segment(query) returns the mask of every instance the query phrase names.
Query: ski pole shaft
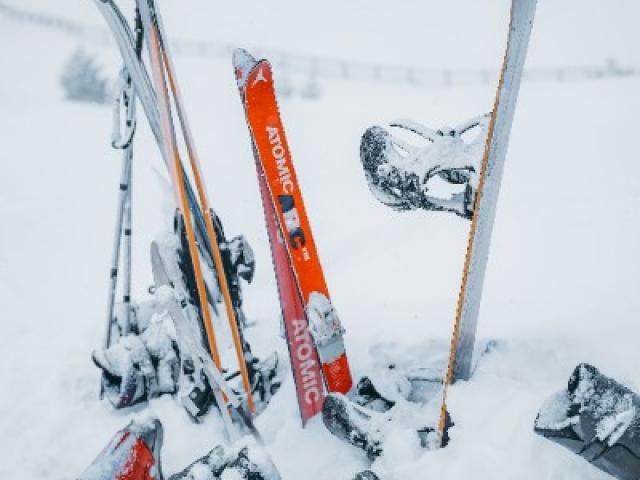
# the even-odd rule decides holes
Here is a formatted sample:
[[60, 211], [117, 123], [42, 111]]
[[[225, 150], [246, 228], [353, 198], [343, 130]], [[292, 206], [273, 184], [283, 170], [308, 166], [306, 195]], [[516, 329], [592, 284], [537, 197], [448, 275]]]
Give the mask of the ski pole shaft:
[[128, 182], [128, 187], [124, 209], [124, 234], [123, 238], [124, 248], [124, 258], [123, 271], [124, 269], [123, 290], [124, 320], [125, 325], [124, 332], [129, 333], [131, 326], [131, 278], [132, 274], [131, 263], [132, 254], [131, 250], [132, 246], [132, 176], [133, 164], [132, 160], [133, 154], [133, 147], [131, 144], [127, 149], [126, 153], [129, 157]]
[[110, 274], [107, 314], [107, 322], [103, 345], [104, 348], [108, 348], [111, 344], [111, 340], [112, 324], [114, 319], [115, 299], [120, 259], [120, 251], [123, 228], [123, 222], [125, 206], [127, 201], [132, 157], [131, 152], [131, 145], [124, 150], [119, 188], [118, 205], [116, 220], [116, 227], [114, 232], [114, 236]]

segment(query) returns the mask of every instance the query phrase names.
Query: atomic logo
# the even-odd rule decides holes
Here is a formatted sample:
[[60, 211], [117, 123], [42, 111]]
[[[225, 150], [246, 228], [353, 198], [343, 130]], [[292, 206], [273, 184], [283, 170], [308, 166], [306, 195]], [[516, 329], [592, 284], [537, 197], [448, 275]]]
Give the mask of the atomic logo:
[[256, 75], [254, 82], [253, 81], [252, 86], [254, 86], [259, 82], [266, 82], [267, 80], [264, 75], [263, 68], [261, 67]]

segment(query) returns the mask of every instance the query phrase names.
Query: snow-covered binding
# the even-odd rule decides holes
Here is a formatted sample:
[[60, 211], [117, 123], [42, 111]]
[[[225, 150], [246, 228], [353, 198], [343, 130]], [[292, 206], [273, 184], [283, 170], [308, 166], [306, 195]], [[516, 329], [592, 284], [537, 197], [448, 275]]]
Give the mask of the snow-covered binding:
[[[159, 306], [169, 313], [175, 327], [181, 362], [180, 397], [185, 408], [196, 421], [205, 413], [214, 400], [214, 392], [215, 379], [211, 379], [211, 360], [200, 318], [191, 298], [190, 290], [184, 280], [183, 263], [180, 262], [180, 243], [174, 235], [167, 233], [152, 243], [151, 250], [152, 267], [155, 284], [155, 294], [158, 299]], [[262, 361], [252, 355], [248, 343], [244, 341], [247, 361], [251, 382], [251, 393], [255, 400], [257, 414], [264, 410], [272, 396], [280, 388], [282, 372], [276, 352]], [[226, 375], [225, 383], [234, 381], [240, 374], [237, 372]], [[215, 399], [217, 406], [224, 405], [220, 397]], [[244, 398], [245, 408], [248, 412], [248, 406]], [[222, 409], [220, 413], [225, 414], [227, 409]], [[241, 384], [234, 387], [241, 390]]]
[[[175, 335], [175, 326], [173, 320], [165, 316], [166, 306], [157, 294], [142, 303], [121, 304], [115, 311], [115, 324], [121, 332], [127, 332], [113, 337], [109, 346], [95, 350], [92, 354], [93, 361], [102, 371], [102, 388], [105, 398], [116, 408], [129, 407], [165, 393], [173, 394], [179, 391], [182, 403], [195, 421], [207, 412], [215, 400], [210, 387], [200, 370], [196, 371], [190, 357], [190, 350]], [[184, 312], [206, 350], [206, 332], [202, 323], [195, 293], [196, 288], [187, 248], [179, 239], [179, 235], [168, 232], [159, 236], [153, 247], [161, 257], [171, 283], [185, 301]], [[247, 323], [242, 308], [242, 294], [240, 278], [251, 280], [255, 263], [252, 250], [244, 237], [238, 236], [227, 243], [218, 217], [215, 223], [220, 231], [223, 259], [241, 332]], [[243, 350], [247, 365], [257, 412], [261, 413], [280, 386], [283, 372], [276, 352], [262, 360], [253, 356], [249, 343], [242, 336]], [[208, 278], [207, 291], [213, 307], [222, 300], [212, 272]], [[125, 331], [121, 326], [125, 323], [121, 319], [125, 308], [129, 310]], [[236, 371], [228, 373], [229, 380], [235, 383], [240, 374]]]
[[[380, 202], [398, 211], [419, 209], [452, 212], [466, 219], [471, 219], [479, 180], [480, 165], [486, 141], [489, 113], [470, 119], [455, 127], [444, 127], [434, 130], [411, 120], [399, 120], [391, 123], [389, 127], [412, 134], [427, 145], [413, 145], [380, 126], [371, 127], [361, 137], [360, 156], [367, 182], [371, 191]], [[441, 195], [433, 194], [435, 178], [452, 185], [462, 186]]]
[[582, 457], [596, 467], [621, 480], [637, 480], [640, 476], [640, 396], [614, 380], [604, 375], [595, 367], [584, 363], [577, 366], [569, 379], [567, 389], [557, 393], [547, 400], [539, 412], [533, 428], [536, 433], [565, 447]]
[[173, 326], [167, 323], [166, 319], [157, 314], [157, 303], [154, 297], [141, 303], [132, 305], [128, 333], [106, 348], [95, 350], [92, 354], [93, 361], [102, 372], [102, 385], [104, 396], [116, 408], [128, 407], [165, 393], [175, 393], [179, 372], [178, 349], [173, 334]]
[[333, 379], [333, 391], [347, 392], [351, 389], [352, 383], [351, 377], [340, 373], [349, 370], [343, 337], [345, 332], [337, 313], [330, 300], [323, 293], [313, 291], [310, 295], [305, 310], [309, 324], [309, 330], [314, 340], [326, 379]]
[[163, 427], [157, 418], [149, 416], [135, 419], [123, 429], [117, 432], [108, 444], [84, 472], [79, 476], [77, 480], [163, 480], [160, 455], [163, 441]]

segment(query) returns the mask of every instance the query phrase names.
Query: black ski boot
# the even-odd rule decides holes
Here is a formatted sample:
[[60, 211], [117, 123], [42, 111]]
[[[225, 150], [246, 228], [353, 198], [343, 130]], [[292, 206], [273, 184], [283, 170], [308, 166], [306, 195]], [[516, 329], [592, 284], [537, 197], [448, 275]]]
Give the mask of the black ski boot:
[[148, 400], [150, 394], [148, 386], [155, 375], [155, 371], [149, 354], [141, 339], [134, 334], [121, 338], [117, 344], [106, 349], [96, 350], [92, 353], [92, 359], [95, 365], [102, 370], [102, 390], [105, 396], [115, 408], [125, 408]]
[[369, 377], [365, 376], [357, 382], [354, 401], [360, 405], [381, 412], [387, 411], [395, 405], [395, 402], [388, 399], [381, 395], [372, 381]]
[[339, 438], [365, 451], [368, 457], [372, 459], [378, 457], [382, 452], [380, 431], [376, 425], [376, 420], [383, 421], [381, 414], [364, 408], [348, 400], [344, 395], [337, 393], [331, 393], [326, 398], [323, 405], [322, 414], [323, 423], [330, 432]]
[[567, 389], [558, 393], [549, 399], [541, 409], [535, 421], [534, 431], [580, 455], [596, 467], [622, 480], [637, 480], [640, 476], [640, 396], [614, 380], [603, 375], [593, 366], [586, 364], [580, 364], [575, 369], [568, 383]]

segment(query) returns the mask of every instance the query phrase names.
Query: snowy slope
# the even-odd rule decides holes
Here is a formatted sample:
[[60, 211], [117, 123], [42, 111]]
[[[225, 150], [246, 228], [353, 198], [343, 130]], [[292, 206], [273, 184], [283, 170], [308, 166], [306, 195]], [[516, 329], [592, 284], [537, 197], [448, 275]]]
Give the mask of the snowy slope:
[[[449, 406], [456, 422], [450, 447], [434, 453], [408, 449], [380, 459], [375, 466], [388, 480], [430, 476], [437, 478], [608, 478], [584, 462], [532, 433], [533, 418], [545, 397], [562, 386], [577, 362], [587, 360], [639, 391], [638, 314], [640, 167], [636, 161], [635, 122], [640, 106], [637, 78], [574, 84], [523, 84], [507, 160], [481, 314], [479, 337], [504, 339], [499, 348], [482, 362], [472, 381], [452, 387]], [[0, 312], [2, 319], [0, 382], [0, 477], [74, 479], [132, 414], [128, 411], [116, 412], [97, 400], [98, 374], [88, 355], [101, 342], [120, 159], [109, 147], [111, 109], [65, 102], [58, 81], [64, 63], [81, 41], [76, 38], [0, 17], [0, 42], [7, 47], [0, 54], [7, 75], [0, 76], [2, 187], [0, 191]], [[399, 359], [412, 356], [419, 362], [432, 354], [429, 338], [446, 344], [453, 316], [468, 224], [457, 218], [440, 214], [394, 213], [375, 201], [366, 186], [358, 157], [359, 137], [368, 126], [407, 116], [436, 127], [453, 123], [491, 108], [494, 86], [433, 90], [334, 81], [322, 83], [323, 96], [315, 102], [294, 97], [280, 105], [328, 283], [347, 330], [347, 347], [357, 377], [372, 367], [371, 349], [386, 343]], [[377, 10], [368, 2], [324, 2], [306, 10], [296, 2], [279, 2], [272, 10], [257, 2], [254, 16], [238, 5], [193, 1], [186, 16], [180, 13], [183, 2], [163, 2], [168, 30], [178, 37], [204, 39], [401, 64], [472, 66], [498, 67], [505, 35], [506, 2], [464, 2], [465, 9], [414, 1], [381, 3]], [[254, 284], [245, 289], [247, 313], [260, 324], [249, 334], [257, 352], [286, 349], [277, 335], [279, 310], [251, 152], [230, 63], [177, 57], [176, 62], [213, 203], [230, 234], [245, 233], [256, 251], [258, 270]], [[638, 64], [638, 34], [623, 8], [638, 9], [632, 2], [617, 2], [606, 9], [598, 2], [542, 2], [533, 34], [529, 60], [536, 65], [589, 64], [610, 55]], [[329, 436], [317, 419], [304, 431], [299, 428], [292, 382], [288, 380], [258, 423], [284, 478], [345, 479], [368, 464], [362, 453]], [[140, 298], [151, 281], [148, 247], [155, 234], [168, 226], [172, 207], [163, 166], [143, 120], [138, 136], [134, 185], [134, 284]], [[191, 425], [175, 399], [164, 397], [151, 403], [167, 428], [163, 461], [166, 473], [176, 471], [221, 440], [220, 422], [211, 414], [203, 425]], [[89, 2], [23, 0], [19, 4], [101, 26], [102, 20]], [[112, 77], [120, 66], [116, 51], [88, 45]], [[614, 25], [606, 42], [591, 37], [592, 25]], [[486, 8], [487, 22], [474, 21]], [[581, 19], [573, 21], [579, 4]]]

